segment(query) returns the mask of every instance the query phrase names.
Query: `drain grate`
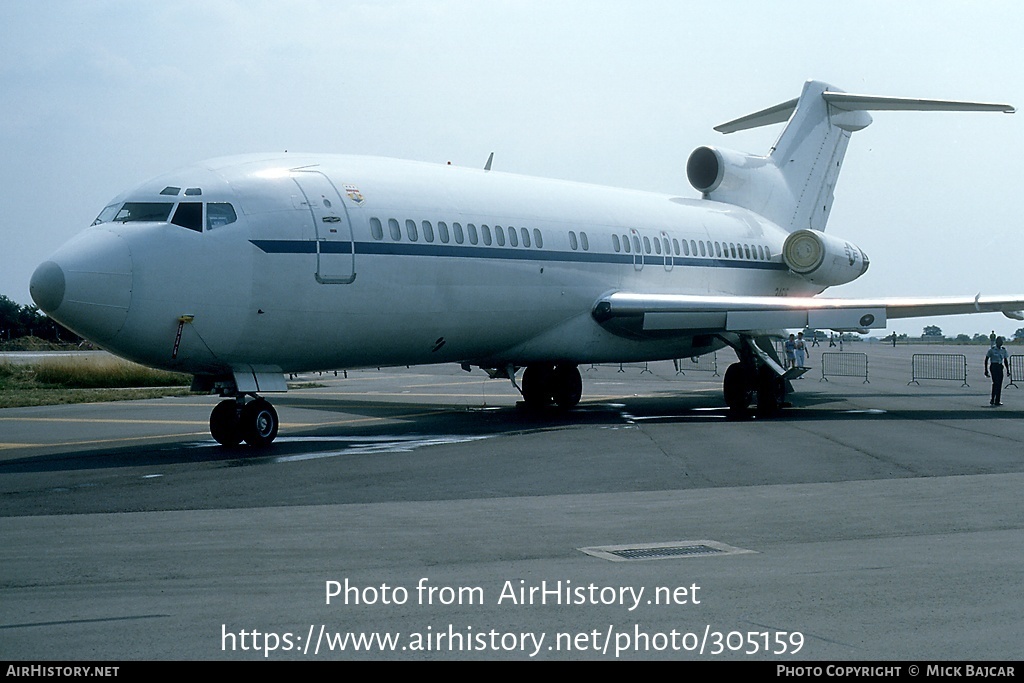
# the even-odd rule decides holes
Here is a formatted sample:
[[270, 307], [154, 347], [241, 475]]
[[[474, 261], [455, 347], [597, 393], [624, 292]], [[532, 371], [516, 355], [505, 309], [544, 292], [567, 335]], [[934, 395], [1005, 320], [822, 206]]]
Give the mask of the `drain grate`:
[[659, 543], [607, 546], [579, 548], [580, 551], [592, 556], [613, 561], [635, 561], [719, 555], [754, 553], [755, 551], [739, 548], [715, 541], [705, 540], [697, 541], [679, 541]]

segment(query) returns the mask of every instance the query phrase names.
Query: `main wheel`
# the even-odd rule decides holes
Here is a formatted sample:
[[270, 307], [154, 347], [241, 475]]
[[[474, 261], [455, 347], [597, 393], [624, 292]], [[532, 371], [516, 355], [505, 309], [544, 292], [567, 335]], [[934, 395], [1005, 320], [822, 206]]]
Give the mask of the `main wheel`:
[[531, 407], [543, 407], [551, 404], [554, 399], [552, 389], [555, 372], [551, 365], [529, 365], [524, 372], [522, 382], [522, 392], [525, 403]]
[[732, 411], [745, 411], [752, 401], [754, 392], [754, 378], [751, 371], [741, 363], [734, 363], [728, 367], [723, 380], [723, 391], [726, 404]]
[[214, 439], [223, 446], [232, 447], [239, 445], [242, 440], [237, 402], [233, 399], [220, 402], [213, 410], [210, 417], [210, 432]]
[[766, 366], [759, 371], [757, 391], [757, 408], [759, 413], [766, 416], [777, 414], [783, 405], [785, 394], [785, 381]]
[[249, 446], [258, 448], [268, 446], [276, 437], [279, 426], [278, 415], [268, 400], [258, 398], [244, 405], [240, 415], [240, 424], [242, 437]]
[[560, 408], [566, 410], [573, 408], [579, 403], [582, 395], [582, 380], [577, 365], [560, 365], [555, 367], [551, 376], [551, 392], [553, 401]]

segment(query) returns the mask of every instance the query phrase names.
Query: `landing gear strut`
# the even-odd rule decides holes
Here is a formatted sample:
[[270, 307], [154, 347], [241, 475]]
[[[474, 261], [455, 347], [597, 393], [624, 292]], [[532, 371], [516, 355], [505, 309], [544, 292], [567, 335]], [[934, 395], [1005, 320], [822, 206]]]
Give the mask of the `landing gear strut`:
[[268, 446], [277, 436], [279, 425], [278, 415], [270, 402], [258, 396], [246, 403], [244, 395], [234, 399], [224, 400], [215, 407], [210, 416], [210, 431], [215, 440], [223, 446], [232, 447], [239, 445], [243, 439], [249, 446], [258, 448]]
[[582, 380], [577, 365], [529, 365], [524, 372], [522, 382], [522, 393], [525, 403], [531, 407], [542, 407], [554, 404], [565, 411], [574, 407], [580, 402], [582, 394]]

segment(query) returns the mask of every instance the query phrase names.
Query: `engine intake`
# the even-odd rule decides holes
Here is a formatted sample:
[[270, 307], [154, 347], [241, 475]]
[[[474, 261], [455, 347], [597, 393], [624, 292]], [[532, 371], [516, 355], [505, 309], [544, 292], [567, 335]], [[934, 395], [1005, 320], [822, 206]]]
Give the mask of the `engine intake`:
[[704, 146], [695, 149], [688, 158], [686, 166], [687, 177], [692, 186], [703, 194], [705, 198], [747, 208], [761, 215], [767, 215], [766, 210], [772, 209], [772, 202], [788, 202], [791, 194], [778, 168], [767, 158], [714, 147]]
[[863, 251], [848, 241], [826, 235], [818, 231], [804, 229], [793, 232], [785, 241], [782, 254], [783, 260], [791, 271], [818, 285], [829, 286], [844, 284], [852, 281], [864, 274], [869, 266], [869, 259]]

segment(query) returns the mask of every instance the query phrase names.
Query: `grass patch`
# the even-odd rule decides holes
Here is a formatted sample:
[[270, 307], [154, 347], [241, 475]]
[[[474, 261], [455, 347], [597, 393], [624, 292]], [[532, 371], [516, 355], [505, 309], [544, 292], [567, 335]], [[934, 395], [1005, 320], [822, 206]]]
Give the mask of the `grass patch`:
[[63, 357], [43, 360], [37, 363], [21, 365], [0, 359], [0, 408], [151, 398], [188, 395], [191, 379], [189, 375], [150, 369], [121, 359], [105, 357]]
[[122, 359], [109, 357], [91, 358], [63, 357], [59, 358], [46, 359], [32, 366], [37, 382], [64, 388], [121, 388], [187, 386], [191, 384], [191, 377], [184, 374], [152, 369]]

